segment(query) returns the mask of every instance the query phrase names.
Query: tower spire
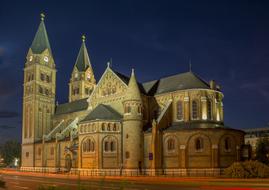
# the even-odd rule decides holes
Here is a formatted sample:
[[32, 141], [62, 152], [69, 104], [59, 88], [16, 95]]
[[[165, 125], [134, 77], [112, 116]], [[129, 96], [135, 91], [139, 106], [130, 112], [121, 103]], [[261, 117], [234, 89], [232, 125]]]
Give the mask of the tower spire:
[[76, 61], [75, 66], [80, 72], [82, 71], [86, 71], [87, 69], [87, 68], [91, 67], [91, 65], [88, 53], [87, 48], [85, 44], [86, 38], [86, 37], [84, 34], [81, 36], [82, 42]]
[[44, 13], [40, 13], [41, 21], [39, 25], [38, 29], [36, 33], [33, 41], [30, 48], [34, 54], [41, 54], [44, 50], [48, 49], [48, 50], [51, 54], [51, 49], [49, 41], [48, 36], [45, 25], [44, 21], [45, 15]]

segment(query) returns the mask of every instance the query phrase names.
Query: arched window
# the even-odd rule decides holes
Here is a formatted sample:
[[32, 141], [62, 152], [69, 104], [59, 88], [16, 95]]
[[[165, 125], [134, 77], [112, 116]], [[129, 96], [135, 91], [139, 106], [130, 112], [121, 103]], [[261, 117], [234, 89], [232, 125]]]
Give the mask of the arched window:
[[168, 151], [172, 151], [175, 150], [175, 140], [171, 138], [169, 140], [168, 138], [167, 145], [167, 149]]
[[90, 140], [89, 138], [86, 142], [86, 152], [90, 152]]
[[224, 140], [224, 147], [226, 151], [227, 151], [231, 150], [231, 139], [228, 137], [227, 136]]
[[208, 99], [207, 102], [207, 116], [208, 120], [212, 120], [212, 104], [211, 100]]
[[113, 152], [115, 151], [115, 143], [116, 142], [112, 141], [110, 143], [110, 151]]
[[192, 103], [192, 119], [198, 119], [198, 104], [196, 100], [193, 100]]
[[203, 140], [201, 138], [197, 138], [199, 139], [196, 139], [195, 144], [195, 148], [197, 151], [201, 151], [203, 148]]
[[104, 152], [116, 152], [117, 148], [117, 142], [115, 138], [110, 136], [111, 137], [106, 137], [104, 141], [103, 142]]
[[86, 139], [83, 143], [83, 148], [82, 146], [83, 152], [94, 152], [95, 150], [95, 144], [93, 140], [91, 139]]
[[105, 123], [102, 123], [102, 131], [105, 131]]
[[131, 107], [128, 103], [126, 106], [125, 104], [125, 113], [131, 113]]
[[117, 131], [117, 126], [115, 122], [113, 126], [113, 131]]
[[93, 141], [91, 141], [90, 144], [90, 152], [94, 152], [95, 150], [95, 145]]
[[109, 151], [109, 143], [106, 141], [105, 140], [104, 146], [104, 150], [105, 152]]
[[182, 101], [178, 101], [177, 104], [177, 120], [183, 120], [183, 105]]

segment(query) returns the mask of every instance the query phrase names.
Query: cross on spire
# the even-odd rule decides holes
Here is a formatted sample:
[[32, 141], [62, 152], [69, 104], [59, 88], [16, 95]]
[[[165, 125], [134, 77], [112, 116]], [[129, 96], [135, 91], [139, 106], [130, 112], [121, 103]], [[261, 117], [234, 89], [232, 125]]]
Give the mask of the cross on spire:
[[45, 15], [46, 14], [42, 13], [40, 14], [41, 20], [42, 21], [44, 21]]
[[189, 72], [192, 72], [192, 68], [191, 57], [189, 60]]

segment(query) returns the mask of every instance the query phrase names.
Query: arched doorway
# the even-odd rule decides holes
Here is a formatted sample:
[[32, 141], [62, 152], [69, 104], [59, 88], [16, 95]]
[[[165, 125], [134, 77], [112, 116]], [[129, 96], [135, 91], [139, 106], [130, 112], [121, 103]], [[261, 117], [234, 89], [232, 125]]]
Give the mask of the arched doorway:
[[67, 172], [69, 172], [70, 171], [72, 167], [72, 162], [71, 157], [68, 153], [68, 155], [66, 155], [65, 160], [65, 167]]

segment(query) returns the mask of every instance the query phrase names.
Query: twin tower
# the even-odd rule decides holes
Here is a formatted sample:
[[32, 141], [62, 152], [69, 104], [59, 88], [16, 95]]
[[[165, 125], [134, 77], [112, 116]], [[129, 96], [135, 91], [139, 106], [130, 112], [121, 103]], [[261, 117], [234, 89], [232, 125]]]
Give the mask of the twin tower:
[[[27, 55], [24, 71], [24, 85], [23, 108], [22, 155], [22, 162], [23, 166], [35, 166], [36, 161], [35, 156], [41, 154], [39, 150], [43, 150], [45, 155], [47, 154], [44, 147], [41, 149], [36, 145], [42, 143], [44, 146], [44, 140], [43, 136], [49, 134], [53, 129], [53, 120], [55, 112], [56, 77], [56, 68], [44, 22], [45, 15], [41, 14], [41, 21], [36, 34]], [[124, 114], [122, 123], [124, 128], [122, 136], [126, 137], [123, 143], [123, 155], [126, 164], [125, 168], [136, 168], [141, 167], [142, 163], [142, 127], [143, 123], [142, 112], [142, 101], [140, 91], [133, 71], [132, 71], [124, 101], [123, 100]], [[69, 102], [75, 103], [77, 101], [89, 97], [92, 93], [96, 86], [96, 82], [85, 43], [85, 36], [82, 36], [82, 43], [71, 76], [69, 86]]]
[[[24, 70], [24, 80], [23, 111], [23, 131], [22, 140], [23, 144], [33, 143], [34, 141], [42, 139], [43, 135], [48, 133], [51, 130], [52, 124], [51, 118], [54, 113], [55, 109], [56, 79], [56, 71], [55, 64], [49, 41], [44, 21], [45, 14], [41, 14], [41, 21], [30, 48], [27, 55]], [[85, 37], [83, 34], [82, 39], [82, 44], [71, 75], [69, 86], [69, 102], [70, 102], [89, 97], [96, 85], [96, 81], [94, 75], [85, 43]]]

